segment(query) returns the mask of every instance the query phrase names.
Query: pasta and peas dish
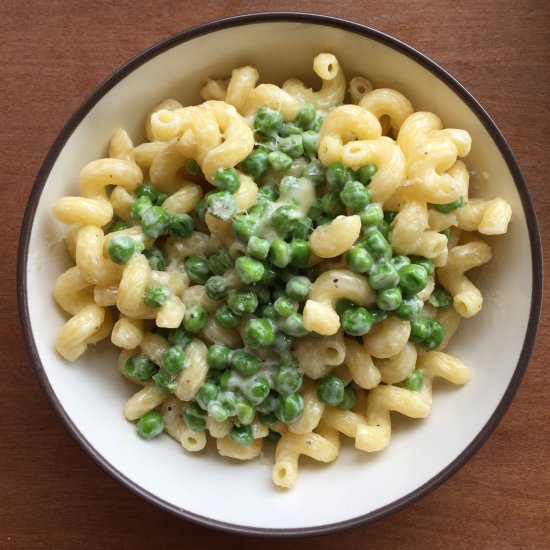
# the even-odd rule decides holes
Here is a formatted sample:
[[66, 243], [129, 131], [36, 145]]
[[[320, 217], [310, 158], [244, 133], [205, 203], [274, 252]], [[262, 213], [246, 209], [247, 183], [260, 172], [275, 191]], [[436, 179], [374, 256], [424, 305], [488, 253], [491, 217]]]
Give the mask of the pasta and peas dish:
[[503, 199], [483, 200], [469, 197], [469, 172], [460, 158], [468, 154], [472, 141], [465, 130], [443, 128], [441, 120], [430, 112], [415, 112], [409, 100], [395, 89], [375, 89], [362, 75], [351, 78], [348, 91], [342, 69], [334, 55], [322, 53], [314, 59], [314, 70], [323, 83], [316, 92], [294, 78], [279, 86], [261, 83], [255, 67], [236, 68], [227, 80], [209, 80], [202, 91], [203, 104], [185, 107], [171, 98], [154, 107], [146, 117], [146, 141], [136, 145], [122, 128], [111, 138], [108, 157], [88, 163], [79, 175], [81, 196], [60, 198], [52, 208], [56, 218], [69, 226], [66, 243], [75, 265], [59, 276], [53, 293], [57, 302], [71, 317], [58, 334], [56, 349], [66, 359], [73, 362], [92, 344], [108, 337], [120, 349], [118, 368], [123, 376], [141, 387], [124, 406], [124, 413], [145, 440], [167, 432], [188, 451], [202, 451], [210, 434], [220, 455], [242, 460], [257, 457], [265, 444], [276, 446], [272, 482], [284, 488], [295, 484], [300, 454], [327, 463], [338, 457], [341, 434], [354, 439], [356, 448], [370, 453], [387, 447], [391, 433], [390, 410], [415, 418], [426, 418], [431, 408], [433, 378], [440, 377], [458, 385], [469, 381], [468, 366], [443, 351], [463, 317], [475, 316], [482, 308], [482, 295], [465, 272], [491, 260], [491, 248], [478, 236], [506, 233], [512, 210]]

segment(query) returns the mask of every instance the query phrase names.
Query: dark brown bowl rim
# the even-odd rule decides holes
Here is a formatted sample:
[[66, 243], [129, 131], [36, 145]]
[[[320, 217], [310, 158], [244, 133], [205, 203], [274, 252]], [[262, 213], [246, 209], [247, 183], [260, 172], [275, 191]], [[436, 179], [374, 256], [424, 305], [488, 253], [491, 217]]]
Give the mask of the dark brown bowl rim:
[[[504, 415], [520, 385], [534, 347], [541, 310], [543, 289], [543, 266], [541, 240], [535, 211], [527, 183], [507, 142], [494, 122], [478, 102], [459, 82], [436, 63], [412, 47], [386, 34], [369, 27], [339, 18], [318, 14], [294, 12], [269, 12], [247, 14], [221, 19], [196, 26], [175, 35], [149, 48], [122, 66], [96, 88], [71, 117], [61, 131], [47, 154], [34, 183], [25, 212], [20, 238], [17, 270], [19, 311], [25, 342], [37, 377], [53, 408], [76, 441], [95, 462], [124, 486], [153, 505], [193, 522], [232, 533], [277, 537], [308, 536], [332, 533], [376, 521], [404, 508], [437, 488], [467, 462], [490, 436]], [[179, 44], [209, 33], [237, 26], [272, 22], [296, 22], [335, 27], [376, 40], [411, 58], [446, 83], [473, 111], [489, 133], [502, 154], [513, 177], [519, 193], [526, 219], [530, 241], [532, 262], [532, 293], [530, 314], [523, 346], [514, 374], [500, 402], [489, 420], [466, 449], [432, 479], [415, 490], [390, 504], [364, 515], [340, 522], [310, 527], [282, 529], [260, 528], [227, 523], [189, 512], [159, 498], [136, 484], [115, 468], [96, 450], [78, 429], [64, 410], [50, 384], [40, 359], [31, 329], [26, 281], [29, 243], [35, 213], [43, 188], [51, 170], [69, 137], [95, 104], [113, 87], [135, 69], [159, 54]]]

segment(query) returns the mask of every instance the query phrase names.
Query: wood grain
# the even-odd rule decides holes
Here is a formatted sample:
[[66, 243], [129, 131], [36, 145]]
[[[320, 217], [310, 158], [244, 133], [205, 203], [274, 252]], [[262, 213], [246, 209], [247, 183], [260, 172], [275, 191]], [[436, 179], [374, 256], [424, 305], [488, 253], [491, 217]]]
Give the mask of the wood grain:
[[3, 0], [0, 4], [0, 118], [0, 162], [3, 230], [0, 323], [1, 360], [0, 548], [14, 549], [67, 548], [146, 548], [167, 547], [226, 548], [264, 548], [295, 547], [323, 549], [390, 548], [550, 548], [549, 401], [550, 375], [548, 370], [550, 309], [544, 308], [536, 348], [525, 379], [512, 406], [491, 438], [460, 472], [433, 493], [408, 508], [377, 523], [334, 535], [294, 541], [263, 540], [225, 534], [188, 523], [150, 506], [120, 486], [86, 457], [57, 419], [33, 375], [18, 324], [15, 269], [18, 238], [26, 202], [41, 162], [63, 124], [94, 87], [124, 62], [155, 42], [181, 30], [219, 17], [257, 11], [311, 11], [347, 18], [376, 28], [407, 42], [440, 63], [472, 92], [491, 114], [511, 145], [529, 183], [539, 216], [545, 250], [550, 243], [549, 130], [550, 9], [544, 0], [500, 0], [448, 2], [389, 0], [323, 2], [319, 1], [182, 1], [152, 2], [119, 0], [113, 3], [63, 0], [33, 1]]

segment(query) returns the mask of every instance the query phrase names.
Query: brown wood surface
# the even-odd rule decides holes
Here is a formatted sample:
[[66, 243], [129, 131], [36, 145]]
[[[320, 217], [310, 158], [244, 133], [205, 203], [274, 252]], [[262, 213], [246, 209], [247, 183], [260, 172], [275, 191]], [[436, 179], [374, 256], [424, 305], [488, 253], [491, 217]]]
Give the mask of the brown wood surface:
[[546, 249], [550, 243], [549, 123], [550, 7], [545, 0], [436, 1], [342, 0], [338, 2], [245, 0], [148, 2], [140, 1], [0, 0], [0, 187], [4, 236], [1, 240], [0, 310], [1, 373], [0, 394], [0, 548], [196, 548], [287, 547], [318, 548], [548, 548], [550, 511], [549, 438], [550, 378], [548, 369], [550, 309], [544, 310], [537, 345], [525, 379], [511, 407], [492, 437], [464, 468], [437, 490], [408, 508], [374, 524], [333, 535], [299, 540], [264, 540], [228, 535], [183, 521], [149, 505], [123, 488], [90, 460], [62, 426], [35, 380], [20, 332], [16, 300], [16, 252], [23, 213], [35, 177], [49, 147], [66, 120], [93, 88], [131, 57], [169, 35], [212, 19], [246, 12], [278, 10], [310, 11], [343, 17], [375, 27], [415, 46], [451, 72], [478, 98], [499, 125], [516, 154], [533, 194]]

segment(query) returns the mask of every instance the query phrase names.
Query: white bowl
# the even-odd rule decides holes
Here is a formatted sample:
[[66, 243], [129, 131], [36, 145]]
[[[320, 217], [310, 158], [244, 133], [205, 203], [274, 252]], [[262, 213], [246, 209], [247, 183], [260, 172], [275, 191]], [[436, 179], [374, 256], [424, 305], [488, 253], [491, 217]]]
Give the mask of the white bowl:
[[[272, 535], [300, 535], [329, 532], [374, 520], [398, 510], [434, 489], [467, 461], [494, 430], [518, 389], [533, 347], [541, 305], [542, 269], [540, 238], [527, 185], [504, 138], [485, 111], [467, 91], [439, 66], [412, 48], [378, 31], [339, 19], [303, 14], [257, 14], [216, 21], [183, 32], [153, 47], [126, 64], [95, 90], [68, 122], [50, 150], [37, 177], [26, 212], [19, 251], [19, 292], [21, 316], [28, 348], [40, 383], [65, 425], [88, 454], [118, 481], [153, 504], [190, 520], [231, 531]], [[259, 69], [262, 81], [278, 83], [295, 76], [313, 80], [312, 59], [323, 50], [336, 54], [347, 75], [365, 74], [378, 86], [393, 87], [409, 97], [416, 110], [429, 110], [441, 116], [446, 127], [465, 128], [473, 138], [473, 150], [466, 160], [470, 170], [490, 177], [480, 193], [488, 197], [501, 196], [513, 206], [513, 219], [507, 235], [489, 240], [494, 248], [494, 261], [481, 271], [478, 282], [486, 299], [481, 314], [463, 323], [449, 350], [471, 367], [471, 382], [460, 388], [436, 383], [431, 416], [421, 421], [392, 415], [393, 431], [390, 446], [381, 453], [362, 454], [346, 443], [337, 461], [326, 466], [302, 459], [297, 487], [285, 492], [271, 486], [271, 456], [241, 464], [220, 458], [212, 449], [195, 455], [186, 452], [166, 435], [147, 443], [136, 437], [134, 425], [124, 419], [121, 408], [133, 389], [118, 373], [110, 344], [99, 345], [73, 364], [66, 363], [54, 352], [55, 337], [65, 319], [50, 296], [56, 278], [70, 263], [61, 241], [65, 228], [53, 219], [50, 208], [57, 198], [77, 192], [78, 174], [86, 162], [105, 156], [108, 142], [115, 129], [123, 126], [136, 140], [142, 136], [144, 116], [151, 106], [168, 97], [176, 97], [183, 105], [200, 103], [199, 91], [207, 77], [227, 75], [233, 68], [250, 63]]]

